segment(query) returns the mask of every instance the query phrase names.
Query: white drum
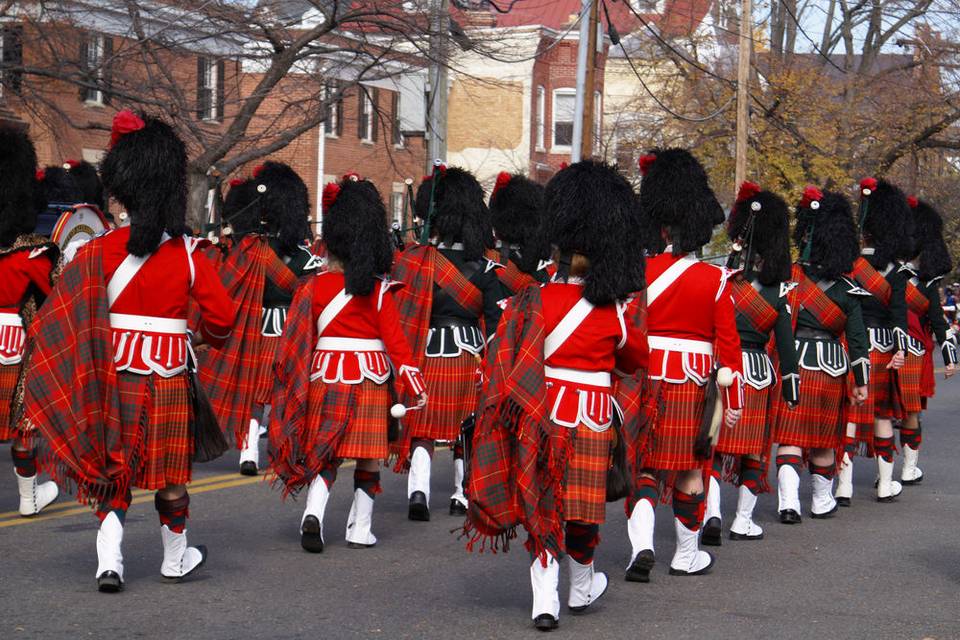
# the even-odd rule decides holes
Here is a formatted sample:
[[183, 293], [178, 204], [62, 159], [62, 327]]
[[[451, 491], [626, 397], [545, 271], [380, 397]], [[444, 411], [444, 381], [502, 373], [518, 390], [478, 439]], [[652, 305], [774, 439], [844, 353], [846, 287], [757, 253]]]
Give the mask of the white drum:
[[60, 247], [64, 260], [68, 262], [76, 255], [77, 250], [93, 238], [109, 229], [108, 220], [96, 205], [79, 204], [63, 212], [58, 220], [51, 234], [51, 240]]

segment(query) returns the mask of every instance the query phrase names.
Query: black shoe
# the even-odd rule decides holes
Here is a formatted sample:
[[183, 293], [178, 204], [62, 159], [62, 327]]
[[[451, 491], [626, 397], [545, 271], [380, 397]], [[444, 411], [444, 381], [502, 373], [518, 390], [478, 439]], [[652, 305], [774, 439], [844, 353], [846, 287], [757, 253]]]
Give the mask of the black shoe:
[[626, 571], [625, 580], [631, 582], [649, 583], [650, 579], [650, 572], [655, 563], [655, 555], [652, 549], [646, 549], [639, 552], [634, 558], [631, 564]]
[[455, 499], [451, 499], [450, 507], [449, 512], [451, 516], [466, 516], [467, 512], [467, 508], [459, 501]]
[[838, 509], [839, 501], [837, 506], [836, 504], [830, 511], [824, 513], [818, 514], [811, 511], [810, 517], [814, 519], [829, 519], [834, 517]]
[[851, 497], [835, 497], [838, 506], [843, 507], [851, 507]]
[[722, 542], [722, 531], [721, 520], [716, 517], [712, 517], [707, 520], [703, 526], [701, 536], [701, 543], [706, 546], [721, 546]]
[[241, 475], [250, 476], [258, 476], [258, 468], [255, 462], [249, 461], [243, 461], [240, 466], [240, 471]]
[[430, 521], [430, 514], [425, 494], [420, 491], [416, 491], [409, 497], [408, 519], [412, 521]]
[[801, 518], [800, 514], [796, 511], [792, 509], [787, 509], [779, 512], [779, 518], [781, 523], [786, 524], [801, 524]]
[[548, 631], [552, 631], [558, 628], [559, 624], [558, 619], [551, 615], [545, 613], [537, 616], [534, 620], [534, 627], [538, 630], [546, 632]]
[[366, 549], [373, 548], [376, 544], [365, 544], [353, 542], [347, 542], [347, 547], [351, 549]]
[[729, 539], [736, 541], [749, 541], [764, 540], [764, 534], [752, 535], [738, 533], [731, 530], [729, 533]]
[[123, 583], [118, 573], [111, 570], [107, 570], [97, 577], [97, 583], [98, 591], [104, 593], [116, 593], [123, 590]]
[[310, 515], [305, 518], [301, 527], [301, 545], [304, 550], [313, 553], [322, 553], [324, 549], [324, 543], [321, 530], [321, 524], [316, 516]]

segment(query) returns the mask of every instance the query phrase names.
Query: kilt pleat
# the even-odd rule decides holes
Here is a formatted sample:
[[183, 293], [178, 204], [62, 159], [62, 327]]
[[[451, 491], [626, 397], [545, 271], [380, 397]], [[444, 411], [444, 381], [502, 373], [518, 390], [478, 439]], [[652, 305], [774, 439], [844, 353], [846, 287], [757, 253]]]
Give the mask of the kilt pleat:
[[141, 447], [142, 456], [134, 472], [133, 486], [148, 490], [158, 490], [173, 484], [187, 484], [191, 481], [193, 444], [189, 428], [189, 411], [188, 383], [186, 374], [165, 378], [155, 375], [141, 375], [118, 371], [117, 380], [120, 399], [120, 414], [124, 425], [136, 425], [145, 411], [144, 429]]
[[[390, 398], [387, 384], [379, 384], [367, 379], [357, 385], [345, 385], [341, 383], [324, 383], [321, 379], [310, 383], [307, 418], [309, 434], [315, 435], [308, 441], [303, 443], [304, 450], [311, 450], [317, 445], [315, 436], [324, 418], [334, 418], [333, 423], [341, 423], [343, 419], [348, 419], [344, 434], [337, 447], [335, 457], [342, 459], [382, 459], [387, 457], [388, 450], [387, 441], [388, 415]], [[355, 394], [355, 408], [352, 414], [348, 416], [349, 408], [345, 403], [328, 406], [325, 410], [336, 412], [341, 411], [343, 415], [331, 416], [321, 416], [325, 397], [332, 387], [352, 387]]]
[[925, 355], [916, 355], [907, 351], [905, 358], [905, 364], [897, 373], [897, 379], [899, 386], [899, 397], [902, 404], [902, 408], [905, 413], [918, 413], [922, 410], [921, 401], [921, 381]]
[[732, 429], [722, 424], [716, 449], [718, 453], [730, 455], [762, 455], [766, 453], [768, 424], [771, 422], [773, 393], [777, 386], [772, 384], [765, 388], [758, 390], [748, 385], [744, 385], [744, 402], [741, 418]]
[[805, 449], [814, 448], [837, 449], [842, 433], [844, 404], [846, 400], [846, 380], [845, 376], [833, 377], [823, 371], [800, 368], [801, 397], [799, 405], [792, 409], [782, 402], [774, 427], [773, 440], [781, 445], [801, 447]]
[[606, 498], [606, 478], [610, 463], [611, 449], [613, 441], [613, 429], [608, 429], [603, 432], [596, 432], [581, 423], [575, 428], [573, 453], [568, 461], [564, 486], [564, 520], [574, 520], [594, 524], [602, 524], [605, 520]]
[[934, 397], [935, 393], [935, 375], [932, 349], [928, 349], [923, 357], [922, 364], [920, 384], [920, 395], [922, 399]]
[[477, 399], [477, 358], [468, 352], [464, 351], [455, 357], [426, 357], [423, 371], [428, 397], [427, 407], [422, 411], [410, 412], [408, 419], [408, 426], [412, 438], [450, 441], [458, 439], [462, 422], [476, 409]]
[[690, 380], [679, 384], [666, 382], [661, 385], [663, 396], [663, 411], [659, 416], [651, 437], [651, 446], [642, 463], [644, 468], [663, 470], [691, 470], [703, 467], [705, 463], [696, 457], [693, 450], [703, 413], [706, 390], [706, 385], [700, 386]]
[[[887, 368], [893, 356], [892, 352], [884, 353], [874, 349], [869, 351], [870, 363], [870, 380], [867, 400], [860, 405], [850, 407], [847, 420], [859, 425], [869, 426], [871, 431], [875, 419], [889, 417], [896, 415], [897, 411], [894, 406], [894, 399], [896, 395], [892, 389], [893, 379], [891, 375], [891, 370]], [[850, 379], [852, 385], [852, 373]]]
[[11, 423], [13, 418], [11, 414], [14, 397], [20, 371], [20, 364], [14, 364], [12, 365], [0, 365], [0, 442], [14, 438], [20, 432]]
[[255, 383], [255, 395], [254, 400], [256, 404], [263, 405], [270, 404], [275, 378], [273, 366], [276, 360], [277, 351], [281, 340], [280, 336], [262, 336], [260, 342], [261, 346], [260, 357], [257, 364], [258, 368]]

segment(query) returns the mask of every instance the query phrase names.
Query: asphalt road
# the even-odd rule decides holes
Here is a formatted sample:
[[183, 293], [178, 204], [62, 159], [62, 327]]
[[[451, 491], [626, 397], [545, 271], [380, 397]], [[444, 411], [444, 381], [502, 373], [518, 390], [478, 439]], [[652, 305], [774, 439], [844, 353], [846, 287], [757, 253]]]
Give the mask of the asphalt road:
[[[164, 584], [158, 575], [162, 552], [152, 496], [141, 495], [128, 516], [124, 544], [126, 590], [118, 595], [97, 594], [94, 581], [96, 520], [88, 511], [63, 496], [49, 514], [26, 521], [16, 516], [15, 482], [5, 446], [0, 481], [0, 638], [378, 638], [499, 638], [537, 635], [531, 626], [527, 555], [519, 544], [508, 554], [470, 554], [451, 531], [459, 522], [445, 513], [451, 467], [449, 451], [438, 452], [433, 485], [434, 521], [416, 524], [405, 519], [405, 478], [386, 471], [373, 522], [380, 543], [371, 550], [348, 550], [343, 539], [352, 486], [351, 470], [343, 468], [326, 515], [327, 550], [319, 556], [299, 549], [300, 502], [286, 500], [261, 481], [235, 475], [235, 455], [196, 469], [188, 539], [209, 546], [210, 557], [200, 576], [178, 585]], [[776, 496], [762, 496], [756, 515], [768, 534], [763, 542], [723, 542], [713, 574], [697, 578], [670, 577], [667, 571], [674, 544], [669, 509], [660, 507], [656, 541], [659, 559], [650, 585], [627, 583], [621, 577], [629, 555], [622, 505], [610, 504], [596, 563], [611, 576], [610, 588], [595, 610], [584, 616], [561, 615], [561, 637], [670, 639], [737, 638], [856, 638], [883, 639], [960, 638], [960, 538], [957, 533], [960, 439], [954, 417], [960, 412], [959, 382], [939, 383], [939, 395], [926, 417], [921, 465], [927, 476], [922, 485], [907, 488], [896, 504], [877, 504], [873, 499], [873, 462], [858, 460], [854, 504], [830, 521], [805, 520], [799, 527], [776, 523]], [[724, 511], [731, 513], [735, 498], [732, 487], [724, 487]], [[804, 512], [809, 507], [809, 480], [803, 479]], [[565, 599], [566, 571], [561, 574], [561, 602]]]

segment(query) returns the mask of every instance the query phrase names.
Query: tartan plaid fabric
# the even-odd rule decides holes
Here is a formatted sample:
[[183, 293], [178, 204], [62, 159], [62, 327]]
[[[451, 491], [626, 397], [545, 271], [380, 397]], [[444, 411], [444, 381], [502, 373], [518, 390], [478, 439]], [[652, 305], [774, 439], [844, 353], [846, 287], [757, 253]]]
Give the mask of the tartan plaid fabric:
[[[613, 428], [598, 433], [581, 423], [575, 430], [573, 437], [573, 451], [567, 465], [564, 487], [564, 519], [601, 525], [605, 520], [606, 500], [606, 477], [611, 461], [611, 449], [613, 442]], [[554, 428], [564, 428], [556, 424]]]
[[656, 425], [653, 430], [650, 450], [643, 461], [644, 468], [659, 470], [690, 470], [703, 467], [705, 463], [694, 454], [694, 444], [697, 437], [704, 408], [706, 385], [700, 387], [690, 380], [682, 383], [663, 382], [660, 387], [663, 397], [663, 411], [658, 417]]
[[413, 246], [400, 253], [395, 263], [392, 276], [396, 280], [402, 282], [405, 286], [395, 292], [394, 297], [397, 304], [401, 327], [410, 341], [414, 355], [419, 359], [418, 365], [422, 372], [424, 368], [426, 344], [432, 305], [432, 298], [437, 250], [430, 245]]
[[758, 390], [749, 385], [743, 385], [744, 403], [741, 417], [739, 421], [732, 429], [723, 424], [720, 428], [720, 432], [716, 449], [718, 453], [728, 455], [765, 455], [769, 448], [769, 434], [768, 425], [772, 414], [774, 385]]
[[467, 548], [471, 551], [476, 545], [508, 548], [510, 540], [516, 537], [516, 528], [522, 525], [530, 535], [525, 546], [545, 563], [547, 551], [557, 556], [563, 551], [563, 483], [572, 446], [570, 430], [554, 425], [548, 418], [544, 372], [544, 320], [539, 287], [528, 287], [515, 297], [501, 321], [486, 367], [485, 386], [480, 402], [468, 476], [469, 510], [463, 533], [469, 537]]
[[745, 317], [757, 331], [763, 334], [768, 334], [777, 321], [778, 313], [776, 309], [770, 305], [750, 283], [740, 278], [735, 278], [732, 284], [732, 292], [736, 313]]
[[809, 278], [805, 275], [800, 266], [795, 264], [793, 268], [792, 279], [799, 284], [796, 288], [798, 305], [810, 313], [824, 327], [837, 335], [842, 335], [846, 325], [846, 314]]
[[412, 438], [418, 438], [434, 440], [456, 440], [459, 435], [461, 424], [476, 408], [478, 358], [465, 350], [455, 357], [426, 357], [423, 372], [429, 401], [425, 410], [409, 413], [406, 424]]
[[19, 364], [13, 365], [0, 365], [0, 441], [5, 441], [16, 437], [20, 431], [14, 426], [12, 406], [21, 368]]
[[[319, 425], [326, 417], [319, 412], [326, 407], [325, 400], [330, 386], [351, 386], [356, 388], [351, 390], [355, 397], [355, 410], [348, 420], [342, 439], [337, 446], [334, 456], [338, 459], [355, 459], [359, 458], [380, 459], [386, 458], [388, 453], [387, 440], [388, 410], [390, 400], [387, 384], [380, 384], [366, 379], [358, 385], [327, 384], [318, 380], [310, 383], [309, 402], [307, 418], [309, 425]], [[306, 450], [313, 448], [314, 442], [303, 443]], [[334, 407], [335, 412], [340, 408]]]
[[[502, 267], [496, 271], [496, 275], [501, 282], [511, 293], [515, 294], [527, 286], [538, 284], [535, 278], [520, 270], [512, 260], [508, 260]], [[488, 250], [484, 253], [488, 259], [498, 263], [501, 258], [499, 254], [493, 250]]]
[[467, 310], [479, 316], [483, 314], [483, 301], [481, 291], [474, 285], [441, 253], [437, 252], [435, 258], [435, 280], [437, 284]]
[[273, 336], [261, 336], [261, 348], [256, 380], [254, 402], [259, 405], [269, 405], [273, 389], [274, 373], [274, 366], [281, 338]]
[[932, 349], [928, 349], [923, 357], [920, 382], [920, 395], [923, 400], [934, 397], [936, 384]]
[[243, 237], [218, 266], [221, 279], [229, 295], [238, 305], [236, 321], [230, 338], [222, 349], [209, 351], [199, 364], [199, 377], [221, 426], [227, 433], [233, 432], [238, 449], [243, 447], [248, 433], [250, 413], [258, 393], [258, 376], [262, 350], [261, 319], [263, 294], [266, 277], [286, 288], [292, 289], [296, 282], [293, 275], [274, 253], [264, 237], [257, 235]]
[[905, 297], [908, 308], [908, 310], [924, 318], [929, 310], [930, 303], [930, 299], [911, 282], [907, 282]]
[[621, 432], [627, 445], [626, 458], [631, 477], [636, 483], [650, 444], [650, 437], [659, 415], [664, 409], [661, 391], [665, 383], [650, 379], [644, 370], [630, 377], [617, 379], [614, 388], [614, 396], [623, 414], [623, 422], [621, 426]]
[[882, 274], [880, 274], [862, 255], [855, 260], [851, 274], [857, 283], [885, 305], [889, 305], [892, 293], [892, 289], [890, 284]]
[[154, 375], [140, 375], [119, 371], [117, 378], [120, 402], [120, 414], [124, 424], [143, 425], [139, 435], [142, 441], [133, 446], [138, 452], [138, 461], [130, 485], [148, 490], [159, 490], [171, 484], [185, 484], [191, 481], [193, 442], [189, 427], [189, 402], [186, 374], [165, 378]]
[[907, 413], [918, 413], [922, 410], [921, 401], [921, 382], [924, 356], [916, 355], [908, 351], [905, 355], [905, 364], [897, 373], [897, 382], [899, 386], [899, 397], [902, 404], [902, 412]]
[[[899, 405], [894, 405], [898, 394], [893, 391], [895, 377], [891, 374], [892, 370], [887, 368], [893, 356], [892, 352], [884, 353], [872, 348], [869, 352], [870, 362], [870, 369], [869, 390], [867, 400], [860, 405], [849, 407], [847, 420], [859, 425], [868, 426], [871, 433], [875, 418], [890, 417], [896, 415]], [[854, 384], [852, 374], [849, 377], [851, 385]]]
[[836, 449], [840, 445], [842, 430], [844, 425], [843, 414], [846, 397], [846, 384], [844, 376], [833, 378], [823, 371], [800, 369], [802, 395], [799, 406], [791, 409], [783, 402], [774, 423], [773, 441], [786, 446], [797, 446], [805, 449], [814, 448]]

